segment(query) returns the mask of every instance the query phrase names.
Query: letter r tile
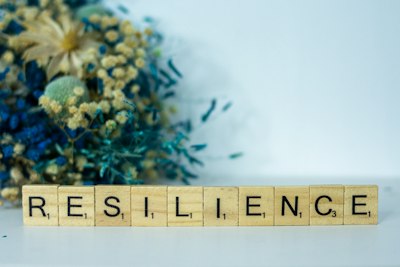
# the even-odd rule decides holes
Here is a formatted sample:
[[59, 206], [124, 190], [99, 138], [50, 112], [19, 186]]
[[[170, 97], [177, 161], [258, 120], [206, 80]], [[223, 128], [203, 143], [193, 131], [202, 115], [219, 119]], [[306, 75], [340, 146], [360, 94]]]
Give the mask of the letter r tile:
[[58, 226], [58, 220], [59, 216], [58, 211], [58, 185], [25, 185], [22, 190], [23, 192], [23, 197], [22, 201], [23, 207], [23, 219], [24, 225], [33, 226]]

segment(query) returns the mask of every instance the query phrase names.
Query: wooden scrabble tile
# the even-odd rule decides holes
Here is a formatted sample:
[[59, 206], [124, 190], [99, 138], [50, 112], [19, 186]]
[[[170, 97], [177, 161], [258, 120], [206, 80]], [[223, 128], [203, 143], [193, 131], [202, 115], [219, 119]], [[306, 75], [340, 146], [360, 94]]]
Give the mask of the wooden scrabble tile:
[[58, 189], [58, 185], [24, 185], [22, 191], [23, 217], [23, 221], [25, 225], [34, 226], [58, 226], [58, 195], [57, 193]]
[[265, 186], [265, 187], [255, 187], [239, 187], [239, 226], [272, 226], [274, 223], [274, 187]]
[[204, 187], [204, 226], [238, 226], [238, 187]]
[[339, 225], [343, 224], [343, 216], [344, 194], [344, 186], [340, 185], [320, 185], [322, 186], [310, 186], [310, 225]]
[[95, 222], [94, 213], [94, 194], [95, 194], [93, 186], [60, 186], [58, 189], [59, 211], [59, 226], [94, 226]]
[[351, 224], [355, 224], [359, 225], [366, 224], [378, 224], [378, 186], [374, 185], [365, 186], [345, 186], [344, 201], [344, 224], [348, 225]]
[[309, 186], [288, 186], [286, 187], [275, 187], [275, 225], [309, 225]]
[[168, 188], [168, 226], [203, 226], [203, 187], [187, 186], [172, 186]]
[[167, 186], [131, 186], [131, 202], [132, 226], [167, 226]]
[[131, 187], [123, 185], [122, 186], [112, 185], [100, 185], [95, 187], [95, 226], [130, 226], [131, 224], [130, 194]]

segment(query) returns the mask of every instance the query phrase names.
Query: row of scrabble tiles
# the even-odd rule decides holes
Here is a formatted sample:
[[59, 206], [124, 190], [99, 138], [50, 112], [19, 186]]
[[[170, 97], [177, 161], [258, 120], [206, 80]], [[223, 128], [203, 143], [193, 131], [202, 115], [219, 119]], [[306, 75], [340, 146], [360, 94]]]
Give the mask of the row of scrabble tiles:
[[374, 185], [364, 186], [323, 185], [319, 186], [288, 186], [214, 187], [180, 186], [117, 186], [113, 185], [83, 186], [29, 185], [23, 187], [23, 217], [25, 225], [38, 226], [216, 226], [260, 226], [283, 225], [317, 225], [378, 224], [378, 187]]

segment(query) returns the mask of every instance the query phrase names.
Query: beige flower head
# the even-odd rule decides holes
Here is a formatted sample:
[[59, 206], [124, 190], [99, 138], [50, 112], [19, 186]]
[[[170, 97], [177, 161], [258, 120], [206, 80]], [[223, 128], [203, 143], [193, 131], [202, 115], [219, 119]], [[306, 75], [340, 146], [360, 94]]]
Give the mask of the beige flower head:
[[83, 59], [86, 53], [89, 49], [99, 46], [95, 40], [93, 35], [89, 33], [85, 33], [84, 28], [82, 23], [73, 21], [67, 16], [59, 16], [59, 23], [47, 15], [41, 15], [37, 21], [30, 22], [25, 26], [27, 30], [21, 33], [18, 38], [23, 42], [31, 45], [25, 52], [23, 56], [27, 62], [36, 60], [42, 64], [47, 64], [47, 70], [46, 70], [48, 81], [57, 74], [61, 72], [67, 74], [71, 74], [81, 78], [83, 74]]

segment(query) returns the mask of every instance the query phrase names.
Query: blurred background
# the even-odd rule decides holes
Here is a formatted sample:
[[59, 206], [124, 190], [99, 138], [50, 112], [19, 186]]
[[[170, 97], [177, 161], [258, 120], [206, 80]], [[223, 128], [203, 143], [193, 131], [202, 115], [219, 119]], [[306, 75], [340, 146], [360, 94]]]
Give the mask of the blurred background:
[[[181, 101], [180, 110], [183, 117], [192, 117], [199, 126], [191, 138], [194, 143], [206, 142], [209, 146], [202, 156], [206, 163], [205, 168], [197, 170], [202, 176], [232, 179], [283, 177], [298, 178], [309, 177], [330, 181], [336, 178], [375, 179], [400, 177], [400, 28], [400, 1], [367, 1], [363, 0], [319, 1], [280, 1], [250, 0], [245, 1], [187, 0], [135, 0], [123, 1], [107, 0], [110, 6], [123, 5], [131, 11], [125, 17], [138, 22], [150, 15], [159, 22], [159, 29], [166, 35], [164, 51], [165, 57], [171, 57], [185, 77], [178, 86]], [[218, 110], [229, 101], [233, 102], [232, 110], [223, 114], [215, 113], [207, 124], [200, 126], [200, 117], [209, 106], [213, 97], [218, 99]], [[243, 152], [244, 156], [234, 161], [225, 159], [233, 152]]]

